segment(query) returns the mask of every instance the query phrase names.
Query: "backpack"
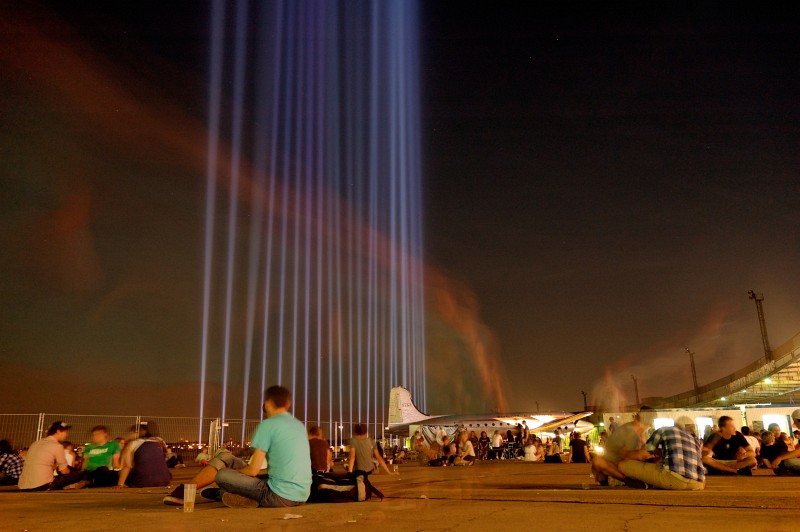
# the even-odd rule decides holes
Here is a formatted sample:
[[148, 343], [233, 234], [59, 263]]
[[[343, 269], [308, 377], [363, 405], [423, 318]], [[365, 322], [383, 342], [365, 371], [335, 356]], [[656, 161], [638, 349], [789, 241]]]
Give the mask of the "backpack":
[[311, 495], [308, 502], [361, 502], [369, 500], [374, 495], [383, 501], [384, 495], [371, 484], [366, 473], [358, 471], [346, 476], [339, 476], [330, 474], [314, 473], [312, 480]]

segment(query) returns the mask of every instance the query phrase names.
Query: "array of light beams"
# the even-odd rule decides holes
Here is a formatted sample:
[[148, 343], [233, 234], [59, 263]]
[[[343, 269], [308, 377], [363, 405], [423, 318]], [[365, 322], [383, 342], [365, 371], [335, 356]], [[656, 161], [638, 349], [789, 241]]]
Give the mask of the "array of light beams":
[[[302, 420], [328, 425], [333, 433], [338, 423], [367, 422], [376, 427], [384, 426], [390, 387], [400, 384], [409, 388], [420, 406], [425, 409], [425, 350], [422, 251], [422, 200], [420, 159], [418, 17], [416, 2], [292, 0], [262, 2], [214, 0], [211, 5], [208, 140], [199, 415], [230, 419], [259, 418], [265, 387], [278, 382], [293, 391], [293, 413]], [[220, 401], [210, 400], [206, 390], [211, 382], [221, 388]], [[242, 410], [232, 411], [233, 396], [241, 393]]]

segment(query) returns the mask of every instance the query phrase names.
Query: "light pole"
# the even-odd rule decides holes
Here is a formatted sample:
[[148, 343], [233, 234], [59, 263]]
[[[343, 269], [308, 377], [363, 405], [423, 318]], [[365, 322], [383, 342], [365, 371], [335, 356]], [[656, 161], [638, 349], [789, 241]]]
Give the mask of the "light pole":
[[581, 393], [583, 396], [584, 411], [588, 411], [587, 400], [587, 394], [585, 391], [581, 391]]
[[749, 299], [754, 300], [756, 305], [765, 356], [767, 361], [772, 360], [772, 351], [768, 339], [762, 303], [764, 299], [763, 294], [757, 294], [751, 289], [748, 293]]
[[636, 401], [636, 405], [639, 406], [640, 404], [638, 386], [638, 382], [635, 376], [631, 375], [634, 385], [635, 395]]
[[694, 358], [694, 353], [687, 346], [684, 351], [689, 355], [692, 374], [694, 388], [696, 394], [699, 387], [697, 379], [695, 363]]

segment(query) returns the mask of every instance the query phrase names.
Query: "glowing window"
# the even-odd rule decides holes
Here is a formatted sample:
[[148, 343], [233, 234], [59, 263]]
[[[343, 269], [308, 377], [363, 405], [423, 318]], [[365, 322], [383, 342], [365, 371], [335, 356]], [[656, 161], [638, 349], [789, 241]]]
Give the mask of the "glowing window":
[[675, 425], [673, 418], [655, 418], [653, 422], [655, 430], [664, 427], [670, 427]]
[[764, 428], [768, 429], [769, 425], [773, 423], [777, 423], [782, 431], [788, 434], [791, 434], [786, 415], [781, 415], [769, 414], [762, 417]]
[[697, 417], [695, 420], [697, 428], [697, 433], [698, 437], [703, 437], [705, 433], [706, 427], [710, 427], [714, 425], [712, 418], [708, 417]]

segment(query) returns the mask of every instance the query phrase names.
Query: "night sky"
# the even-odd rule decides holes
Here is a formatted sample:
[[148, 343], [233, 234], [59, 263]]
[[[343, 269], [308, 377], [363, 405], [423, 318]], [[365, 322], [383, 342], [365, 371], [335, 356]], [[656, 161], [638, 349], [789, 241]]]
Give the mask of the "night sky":
[[[739, 6], [710, 2], [609, 3], [539, 2], [522, 8], [519, 3], [423, 2], [421, 11], [426, 263], [471, 295], [488, 330], [510, 410], [582, 408], [581, 389], [600, 405], [610, 396], [607, 375], [633, 403], [632, 374], [638, 378], [641, 397], [677, 394], [692, 387], [686, 345], [695, 352], [700, 385], [732, 372], [763, 354], [755, 308], [746, 291], [762, 292], [770, 341], [775, 348], [800, 331], [800, 213], [797, 208], [800, 135], [800, 54], [797, 14], [754, 4]], [[105, 413], [158, 412], [167, 415], [192, 415], [196, 388], [201, 296], [208, 11], [206, 4], [149, 2], [5, 3], [0, 10], [0, 250], [0, 362], [4, 372], [3, 411]], [[429, 400], [430, 413], [445, 413]]]

